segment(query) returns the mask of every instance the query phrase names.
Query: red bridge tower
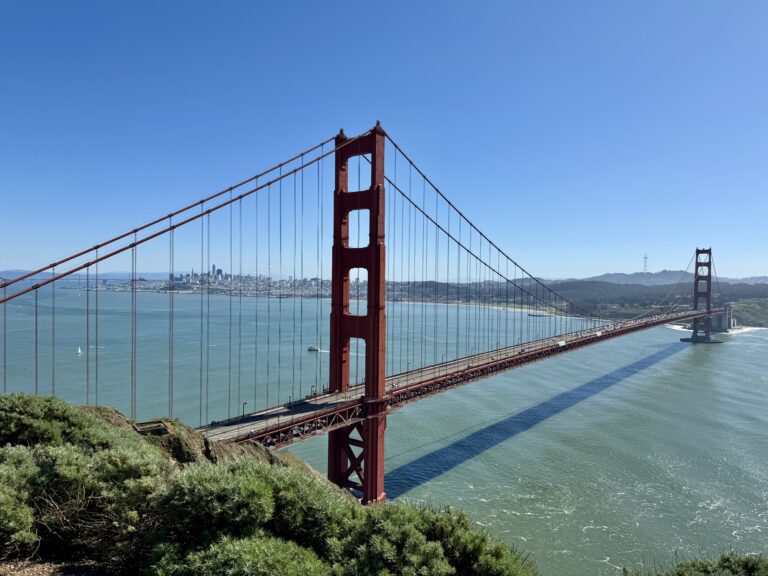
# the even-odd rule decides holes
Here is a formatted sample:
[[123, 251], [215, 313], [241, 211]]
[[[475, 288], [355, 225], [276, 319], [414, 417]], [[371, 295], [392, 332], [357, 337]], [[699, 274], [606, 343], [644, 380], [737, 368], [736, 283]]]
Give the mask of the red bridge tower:
[[[365, 343], [364, 421], [330, 432], [328, 443], [328, 477], [334, 484], [361, 492], [363, 504], [386, 500], [384, 488], [384, 437], [387, 414], [385, 380], [386, 329], [385, 304], [385, 184], [384, 165], [385, 133], [378, 122], [370, 133], [351, 142], [336, 152], [335, 165], [334, 218], [332, 259], [332, 295], [330, 325], [330, 392], [346, 392], [349, 388], [350, 338], [359, 338]], [[368, 275], [367, 312], [365, 316], [351, 315], [349, 306], [350, 290], [350, 269], [364, 268]], [[368, 190], [348, 191], [348, 159], [360, 155], [371, 155], [371, 184]], [[359, 210], [369, 210], [369, 241], [367, 247], [349, 247], [349, 213]], [[341, 130], [336, 139], [337, 148], [349, 140]]]
[[[712, 249], [697, 249], [695, 257], [695, 269], [693, 299], [693, 310], [700, 310], [705, 309], [709, 312], [712, 308]], [[711, 327], [712, 319], [710, 315], [702, 317], [698, 317], [693, 320], [692, 329], [691, 342], [696, 343], [704, 342], [708, 343], [712, 341], [711, 336]]]

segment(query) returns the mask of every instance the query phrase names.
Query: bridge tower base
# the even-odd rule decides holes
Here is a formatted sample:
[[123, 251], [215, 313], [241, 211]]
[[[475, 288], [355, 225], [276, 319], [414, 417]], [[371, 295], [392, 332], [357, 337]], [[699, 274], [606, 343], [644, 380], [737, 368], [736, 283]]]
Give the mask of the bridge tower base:
[[[330, 327], [330, 392], [347, 392], [350, 388], [350, 338], [364, 340], [365, 347], [364, 420], [330, 432], [328, 442], [328, 476], [331, 481], [358, 494], [364, 504], [386, 500], [384, 481], [384, 438], [387, 411], [385, 382], [386, 334], [385, 299], [385, 180], [384, 165], [385, 133], [378, 122], [376, 128], [351, 142], [341, 131], [336, 138], [336, 148], [348, 143], [335, 154], [334, 220], [332, 258], [332, 293]], [[350, 270], [364, 268], [368, 273], [367, 312], [364, 316], [350, 314]], [[348, 159], [367, 154], [371, 162], [371, 184], [368, 190], [349, 192]], [[369, 217], [369, 241], [366, 247], [349, 247], [349, 222], [350, 212], [367, 209]]]

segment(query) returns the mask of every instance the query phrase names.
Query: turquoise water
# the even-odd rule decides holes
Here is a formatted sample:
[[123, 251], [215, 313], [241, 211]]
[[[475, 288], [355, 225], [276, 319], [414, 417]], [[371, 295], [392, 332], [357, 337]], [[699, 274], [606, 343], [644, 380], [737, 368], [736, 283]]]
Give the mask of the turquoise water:
[[[328, 387], [329, 299], [257, 298], [219, 295], [177, 294], [137, 291], [135, 321], [131, 318], [132, 304], [130, 292], [57, 289], [54, 293], [49, 287], [40, 290], [36, 300], [31, 292], [0, 307], [5, 325], [6, 343], [0, 333], [0, 357], [5, 349], [5, 367], [0, 366], [4, 390], [57, 395], [71, 402], [111, 405], [141, 421], [171, 415], [195, 425], [228, 418], [302, 398]], [[387, 374], [394, 374], [418, 367], [547, 336], [562, 328], [566, 321], [552, 317], [529, 317], [526, 313], [489, 306], [475, 307], [416, 302], [387, 304]], [[365, 349], [363, 341], [351, 341], [350, 381], [361, 385], [364, 374]], [[364, 314], [362, 301], [352, 300], [350, 312]], [[584, 321], [568, 319], [571, 330], [589, 326]], [[136, 339], [134, 363], [131, 341], [134, 323]], [[315, 353], [307, 352], [310, 345], [320, 349]], [[96, 297], [99, 301], [97, 322]]]
[[[660, 327], [531, 365], [408, 406], [388, 417], [385, 486], [392, 497], [409, 502], [455, 505], [469, 512], [474, 521], [508, 543], [532, 555], [544, 574], [577, 576], [618, 574], [620, 565], [632, 568], [668, 566], [677, 559], [710, 556], [732, 548], [747, 553], [768, 553], [768, 373], [768, 330], [722, 337], [724, 344], [691, 346], [677, 342], [682, 332]], [[319, 437], [289, 449], [321, 470], [325, 470], [325, 440]]]
[[[614, 575], [620, 565], [635, 568], [670, 565], [675, 559], [714, 555], [730, 548], [749, 553], [768, 552], [768, 438], [765, 431], [768, 412], [768, 330], [723, 336], [724, 344], [692, 346], [678, 342], [682, 332], [660, 327], [537, 363], [410, 405], [388, 416], [385, 486], [391, 498], [418, 503], [455, 504], [501, 539], [532, 555], [545, 575]], [[212, 296], [210, 329], [204, 307], [203, 366], [200, 361], [200, 298], [181, 294], [174, 296], [173, 413], [193, 424], [238, 413], [243, 401], [249, 410], [303, 395], [327, 383], [327, 301], [246, 299], [233, 301], [233, 323], [229, 321], [230, 298]], [[50, 293], [40, 295], [38, 305], [38, 371], [35, 379], [34, 300], [25, 297], [8, 305], [6, 390], [16, 390], [52, 392], [76, 403], [96, 400], [95, 355], [99, 356], [99, 402], [130, 411], [130, 293], [100, 292], [99, 343], [95, 343], [93, 308], [86, 324], [86, 292], [56, 290], [55, 357], [51, 353]], [[474, 325], [463, 307], [399, 304], [389, 306], [390, 340], [389, 373], [504, 341], [505, 318], [521, 327], [524, 340], [546, 332], [548, 319], [530, 320], [519, 313], [488, 308]], [[137, 317], [136, 408], [139, 420], [167, 414], [168, 407], [168, 294], [140, 292]], [[289, 449], [325, 471], [325, 437], [317, 437]], [[433, 328], [403, 340], [404, 327], [426, 312]], [[457, 326], [471, 331], [468, 338], [434, 344]], [[352, 379], [360, 365], [363, 350], [353, 348]], [[308, 345], [319, 345], [321, 353], [306, 352]]]

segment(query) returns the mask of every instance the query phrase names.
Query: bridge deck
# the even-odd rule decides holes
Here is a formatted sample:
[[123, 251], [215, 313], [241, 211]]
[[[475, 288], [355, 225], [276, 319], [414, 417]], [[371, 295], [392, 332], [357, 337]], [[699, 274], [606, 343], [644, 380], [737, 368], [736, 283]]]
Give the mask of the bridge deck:
[[[388, 408], [392, 410], [418, 399], [501, 372], [551, 356], [634, 332], [665, 324], [684, 321], [697, 317], [723, 312], [719, 310], [661, 315], [639, 320], [616, 322], [611, 325], [572, 333], [556, 337], [503, 348], [413, 370], [388, 377], [386, 381]], [[348, 392], [321, 394], [288, 404], [278, 406], [200, 428], [207, 437], [214, 440], [239, 442], [250, 441], [273, 447], [285, 446], [310, 436], [324, 433], [366, 419], [363, 385], [351, 388]]]

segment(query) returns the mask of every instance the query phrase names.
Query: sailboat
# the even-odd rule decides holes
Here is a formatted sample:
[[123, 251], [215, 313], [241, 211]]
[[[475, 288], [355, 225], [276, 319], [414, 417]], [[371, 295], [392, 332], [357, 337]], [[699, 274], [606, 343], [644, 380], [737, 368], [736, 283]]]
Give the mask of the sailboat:
[[77, 352], [78, 356], [81, 355], [82, 355], [82, 351], [80, 346], [78, 346]]

